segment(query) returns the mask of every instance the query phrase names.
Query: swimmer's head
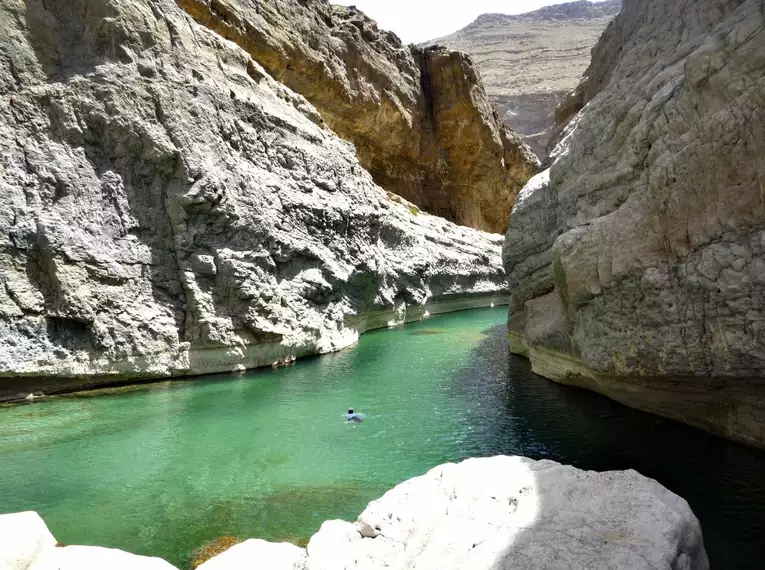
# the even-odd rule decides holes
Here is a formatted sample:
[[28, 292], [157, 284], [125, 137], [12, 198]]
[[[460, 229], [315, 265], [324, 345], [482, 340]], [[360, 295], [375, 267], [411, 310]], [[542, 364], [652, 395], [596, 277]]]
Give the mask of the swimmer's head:
[[354, 409], [353, 408], [349, 408], [347, 413], [349, 414], [353, 414], [354, 413]]

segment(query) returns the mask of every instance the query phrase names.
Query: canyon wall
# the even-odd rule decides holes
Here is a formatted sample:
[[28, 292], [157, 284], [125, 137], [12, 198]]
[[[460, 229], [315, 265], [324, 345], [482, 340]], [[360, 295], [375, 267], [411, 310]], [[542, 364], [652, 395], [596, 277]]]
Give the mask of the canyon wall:
[[460, 224], [492, 232], [504, 232], [514, 199], [521, 187], [537, 171], [538, 161], [516, 133], [505, 127], [490, 104], [474, 66], [467, 55], [442, 48], [423, 48], [403, 45], [394, 34], [379, 30], [374, 22], [353, 7], [335, 6], [323, 0], [176, 0], [180, 6], [202, 24], [239, 45], [273, 77], [307, 99], [335, 132], [355, 145], [361, 165], [369, 171], [380, 186], [415, 203], [420, 208]]
[[462, 227], [423, 213], [415, 206], [381, 189], [358, 163], [352, 146], [326, 128], [317, 110], [302, 97], [275, 81], [246, 51], [198, 23], [171, 0], [73, 0], [69, 2], [0, 0], [0, 265], [0, 399], [17, 398], [38, 390], [57, 391], [135, 379], [240, 370], [339, 349], [354, 342], [364, 330], [417, 319], [431, 313], [502, 302], [506, 292], [500, 256], [501, 237]]
[[517, 15], [497, 14], [483, 14], [468, 26], [448, 36], [433, 40], [426, 44], [438, 44], [469, 53], [481, 75], [487, 94], [504, 122], [515, 130], [540, 158], [547, 157], [547, 147], [555, 121], [555, 109], [569, 91], [575, 88], [590, 61], [590, 51], [608, 24], [620, 10], [622, 0], [607, 0], [600, 2], [578, 1], [548, 6], [532, 12]]
[[677, 419], [752, 445], [765, 446], [765, 93], [765, 12], [760, 0], [627, 0], [593, 51], [593, 63], [574, 100], [561, 113], [560, 141], [552, 153], [552, 166], [524, 187], [514, 208], [504, 247], [504, 260], [512, 291], [509, 321], [511, 350], [530, 357], [534, 371], [557, 381], [593, 389], [629, 405]]

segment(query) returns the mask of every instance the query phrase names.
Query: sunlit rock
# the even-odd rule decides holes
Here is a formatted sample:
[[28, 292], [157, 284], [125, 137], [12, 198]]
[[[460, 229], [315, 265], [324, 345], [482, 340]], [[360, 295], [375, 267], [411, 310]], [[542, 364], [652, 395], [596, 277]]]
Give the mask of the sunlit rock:
[[[339, 350], [355, 342], [364, 331], [421, 319], [424, 315], [506, 301], [506, 285], [500, 258], [501, 236], [477, 231], [419, 211], [405, 200], [393, 201], [360, 164], [353, 147], [324, 126], [312, 104], [272, 78], [250, 54], [194, 19], [173, 0], [77, 1], [0, 0], [0, 51], [8, 56], [0, 58], [0, 400], [142, 379], [233, 371], [289, 363], [302, 356]], [[311, 11], [290, 0], [295, 11]]]
[[304, 570], [326, 570], [387, 568], [391, 570], [514, 569], [628, 568], [649, 570], [676, 568], [702, 570], [708, 567], [700, 526], [687, 503], [653, 480], [632, 471], [595, 473], [547, 461], [536, 461], [519, 457], [498, 456], [442, 465], [422, 476], [405, 481], [368, 506], [355, 524], [329, 520], [309, 542]]
[[0, 570], [26, 570], [41, 554], [55, 547], [56, 541], [43, 520], [36, 512], [28, 511], [24, 512], [0, 515]]
[[178, 569], [160, 558], [134, 555], [120, 550], [91, 546], [64, 546], [47, 551], [30, 566], [28, 570], [176, 570]]
[[[176, 0], [197, 21], [239, 45], [273, 77], [307, 99], [320, 112], [314, 118], [354, 144], [361, 164], [383, 188], [406, 198], [428, 212], [465, 225], [492, 232], [503, 232], [517, 191], [537, 171], [538, 160], [518, 135], [502, 123], [485, 93], [482, 81], [468, 55], [441, 47], [406, 46], [392, 33], [381, 29], [354, 6], [346, 7], [318, 1], [282, 0], [278, 3], [236, 0]], [[337, 181], [330, 179], [326, 183], [334, 187]]]
[[250, 570], [254, 569], [273, 570], [292, 570], [305, 555], [305, 550], [291, 543], [275, 543], [257, 539], [252, 539], [236, 545], [199, 566], [197, 570]]

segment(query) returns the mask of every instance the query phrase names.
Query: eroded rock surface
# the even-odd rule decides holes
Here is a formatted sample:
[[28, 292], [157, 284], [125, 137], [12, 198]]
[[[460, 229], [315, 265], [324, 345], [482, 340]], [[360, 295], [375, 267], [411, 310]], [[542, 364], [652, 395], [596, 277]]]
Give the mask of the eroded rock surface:
[[276, 79], [307, 98], [336, 133], [355, 144], [360, 161], [379, 185], [411, 201], [428, 212], [468, 226], [494, 232], [504, 232], [516, 193], [537, 170], [537, 159], [519, 136], [504, 126], [490, 104], [474, 66], [467, 55], [442, 48], [423, 48], [403, 45], [395, 35], [378, 29], [375, 23], [353, 7], [334, 6], [323, 0], [177, 0], [178, 4], [201, 23], [241, 46]]
[[416, 207], [382, 190], [359, 164], [350, 145], [322, 126], [318, 112], [303, 98], [272, 79], [245, 51], [197, 23], [171, 0], [77, 0], [62, 2], [0, 0], [0, 297], [0, 398], [23, 397], [38, 390], [56, 391], [130, 379], [208, 373], [266, 365], [348, 346], [365, 330], [420, 318], [423, 314], [500, 302], [506, 291], [500, 257], [501, 237], [461, 227], [422, 213]]
[[536, 154], [543, 159], [547, 156], [547, 147], [555, 121], [555, 109], [567, 93], [576, 87], [582, 74], [590, 62], [590, 51], [608, 24], [620, 10], [622, 0], [607, 0], [602, 2], [579, 1], [547, 6], [535, 11], [519, 15], [483, 14], [469, 25], [453, 34], [428, 42], [443, 45], [470, 54], [482, 77], [486, 92], [505, 123], [522, 136]]
[[562, 134], [549, 171], [533, 179], [519, 195], [506, 237], [504, 259], [512, 291], [509, 324], [513, 351], [530, 356], [535, 371], [553, 379], [594, 389], [629, 405], [665, 415], [747, 443], [765, 446], [765, 267], [765, 131], [762, 127], [765, 104], [765, 17], [759, 0], [628, 0], [595, 49], [592, 67], [579, 90], [580, 108]]

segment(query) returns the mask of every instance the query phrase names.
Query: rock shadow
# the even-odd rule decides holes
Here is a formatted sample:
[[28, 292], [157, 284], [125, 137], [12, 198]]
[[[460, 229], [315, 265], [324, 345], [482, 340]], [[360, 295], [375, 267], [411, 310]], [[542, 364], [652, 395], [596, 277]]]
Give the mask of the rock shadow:
[[[549, 459], [585, 470], [605, 471], [633, 469], [645, 476], [654, 479], [687, 501], [701, 523], [706, 548], [712, 567], [729, 568], [746, 566], [746, 561], [765, 557], [765, 545], [761, 539], [765, 524], [761, 512], [765, 507], [765, 483], [760, 475], [765, 471], [765, 452], [729, 441], [686, 425], [627, 407], [598, 394], [583, 389], [561, 385], [532, 373], [528, 359], [509, 354], [505, 327], [501, 325], [488, 330], [483, 340], [476, 346], [455, 385], [462, 397], [471, 397], [488, 403], [472, 427], [476, 438], [473, 455], [484, 456], [500, 454], [525, 456], [534, 459]], [[546, 504], [543, 496], [539, 508], [543, 516], [556, 506]]]

